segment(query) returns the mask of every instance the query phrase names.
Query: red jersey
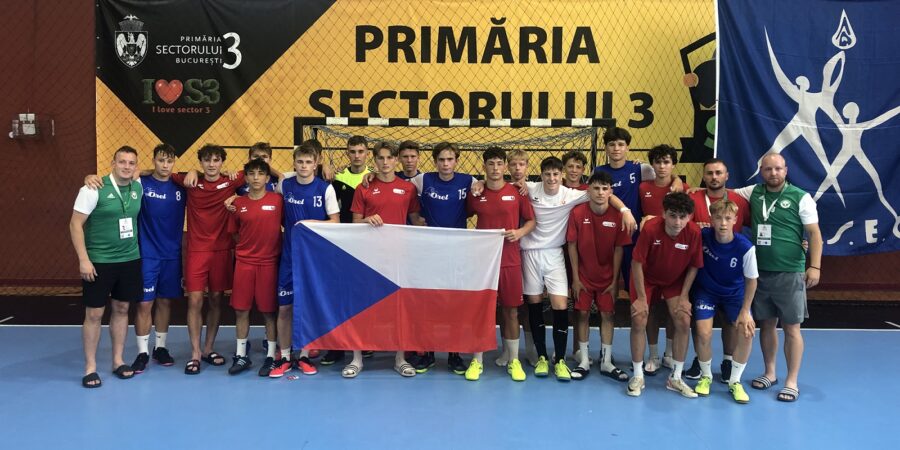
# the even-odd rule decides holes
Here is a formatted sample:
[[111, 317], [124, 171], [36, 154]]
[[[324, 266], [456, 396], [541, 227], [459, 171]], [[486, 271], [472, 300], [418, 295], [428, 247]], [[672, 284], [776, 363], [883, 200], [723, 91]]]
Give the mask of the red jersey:
[[283, 200], [281, 195], [271, 192], [267, 192], [261, 199], [254, 200], [246, 196], [237, 197], [232, 205], [236, 208], [230, 223], [230, 232], [238, 234], [238, 240], [235, 250], [236, 259], [244, 263], [256, 265], [273, 265], [278, 263], [281, 247], [281, 231], [283, 208]]
[[585, 183], [581, 183], [580, 185], [576, 187], [572, 187], [568, 186], [563, 183], [564, 186], [581, 191], [586, 191], [589, 189], [589, 185]]
[[[667, 194], [671, 192], [671, 185], [661, 187], [656, 185], [654, 181], [647, 181], [641, 183], [639, 187], [639, 196], [641, 204], [641, 208], [643, 216], [651, 215], [660, 217], [664, 215], [662, 204], [663, 199]], [[683, 189], [685, 193], [690, 188], [687, 183], [683, 183]]]
[[689, 266], [697, 268], [703, 267], [703, 258], [702, 241], [700, 229], [694, 222], [688, 222], [686, 227], [673, 239], [665, 231], [665, 222], [663, 217], [657, 217], [646, 222], [640, 233], [632, 255], [633, 260], [643, 265], [645, 284], [660, 286], [669, 286], [683, 279]]
[[[470, 216], [478, 214], [476, 229], [500, 229], [511, 230], [518, 229], [521, 223], [535, 219], [534, 211], [528, 198], [520, 194], [518, 190], [510, 184], [506, 183], [498, 190], [485, 188], [479, 198], [472, 195], [467, 196], [467, 209]], [[519, 241], [511, 242], [504, 239], [504, 243], [500, 267], [521, 266], [521, 259]]]
[[588, 290], [601, 291], [607, 288], [613, 280], [613, 261], [615, 248], [631, 244], [631, 235], [626, 231], [622, 230], [622, 214], [610, 206], [603, 214], [598, 215], [591, 210], [590, 203], [584, 203], [575, 207], [569, 217], [566, 235], [567, 242], [575, 242], [578, 252], [578, 273], [580, 281]]
[[370, 181], [367, 189], [360, 184], [356, 189], [351, 208], [352, 213], [361, 214], [364, 218], [378, 213], [385, 224], [406, 225], [408, 214], [418, 212], [420, 208], [415, 185], [396, 176], [393, 181], [388, 183], [375, 178]]
[[707, 197], [707, 191], [698, 191], [689, 195], [694, 202], [695, 208], [692, 221], [696, 222], [711, 223], [711, 218], [709, 212], [709, 206], [713, 203], [725, 198], [735, 203], [738, 207], [736, 222], [733, 228], [735, 233], [741, 233], [743, 226], [751, 227], [750, 216], [750, 208], [748, 202], [741, 196], [733, 193], [733, 190], [727, 188], [725, 197]]
[[191, 188], [184, 185], [184, 174], [172, 174], [171, 179], [178, 185], [184, 187], [187, 197], [186, 208], [187, 214], [187, 251], [216, 251], [227, 250], [233, 248], [233, 242], [228, 232], [228, 225], [230, 218], [230, 214], [223, 204], [225, 200], [235, 194], [236, 190], [245, 184], [243, 172], [239, 172], [235, 180], [231, 180], [227, 177], [221, 176], [215, 181], [210, 182], [201, 176], [196, 187]]

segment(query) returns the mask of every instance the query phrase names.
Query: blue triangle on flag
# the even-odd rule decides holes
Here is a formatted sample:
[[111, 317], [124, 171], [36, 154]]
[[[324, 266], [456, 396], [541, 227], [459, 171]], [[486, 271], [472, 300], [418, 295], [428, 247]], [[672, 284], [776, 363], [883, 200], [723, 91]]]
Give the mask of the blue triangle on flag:
[[302, 224], [296, 224], [291, 233], [291, 252], [294, 292], [293, 342], [294, 348], [301, 348], [333, 330], [351, 318], [400, 289], [400, 287], [364, 263]]

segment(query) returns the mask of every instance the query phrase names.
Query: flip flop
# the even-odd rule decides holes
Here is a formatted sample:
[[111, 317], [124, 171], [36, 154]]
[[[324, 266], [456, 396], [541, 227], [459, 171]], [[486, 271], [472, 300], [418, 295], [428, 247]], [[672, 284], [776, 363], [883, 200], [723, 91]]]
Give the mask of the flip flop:
[[[122, 364], [116, 368], [113, 372], [119, 379], [128, 379], [132, 378], [135, 374], [134, 370], [128, 365]], [[130, 372], [132, 373], [126, 376], [126, 372]]]
[[98, 388], [102, 386], [102, 382], [97, 372], [93, 372], [86, 375], [82, 378], [82, 386], [85, 388]]
[[628, 375], [623, 371], [618, 368], [614, 368], [613, 370], [609, 371], [600, 371], [601, 375], [605, 376], [617, 381], [622, 382], [628, 382]]
[[213, 366], [223, 366], [226, 362], [226, 358], [216, 352], [211, 352], [211, 353], [201, 358], [203, 361]]
[[361, 372], [362, 368], [353, 364], [348, 364], [343, 368], [341, 373], [342, 377], [347, 378], [353, 378], [357, 377], [360, 372]]
[[573, 380], [580, 381], [588, 377], [590, 370], [578, 366], [571, 371], [571, 379]]
[[195, 359], [188, 361], [183, 372], [188, 375], [197, 375], [200, 371], [200, 361]]
[[402, 364], [394, 366], [394, 370], [404, 377], [414, 377], [416, 374], [416, 369], [410, 364], [405, 362]]
[[766, 390], [774, 385], [778, 382], [777, 378], [773, 380], [768, 379], [765, 375], [760, 375], [762, 376], [757, 377], [751, 381], [751, 387], [758, 390]]
[[799, 397], [799, 390], [794, 388], [788, 387], [783, 387], [776, 397], [777, 401], [788, 402], [795, 402]]

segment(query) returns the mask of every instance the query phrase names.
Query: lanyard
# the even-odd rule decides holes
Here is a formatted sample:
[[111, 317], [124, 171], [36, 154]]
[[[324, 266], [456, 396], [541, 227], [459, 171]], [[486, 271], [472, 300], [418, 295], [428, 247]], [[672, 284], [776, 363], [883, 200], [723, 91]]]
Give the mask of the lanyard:
[[[708, 214], [711, 216], [710, 207], [711, 207], [711, 203], [710, 199], [708, 195], [708, 191], [704, 194], [705, 198], [705, 201], [707, 209]], [[727, 188], [724, 195], [720, 200], [727, 200], [728, 198], [728, 193]]]
[[762, 210], [763, 222], [767, 222], [771, 214], [775, 208], [778, 202], [781, 198], [788, 185], [786, 181], [779, 195], [775, 200], [771, 206], [767, 207], [766, 204], [766, 190], [761, 197], [762, 199]]
[[114, 175], [110, 174], [109, 178], [114, 190], [118, 196], [122, 206], [123, 214], [127, 217], [127, 209], [130, 204], [131, 199], [132, 187], [131, 183], [129, 183], [128, 188], [128, 196], [123, 196], [115, 180]]

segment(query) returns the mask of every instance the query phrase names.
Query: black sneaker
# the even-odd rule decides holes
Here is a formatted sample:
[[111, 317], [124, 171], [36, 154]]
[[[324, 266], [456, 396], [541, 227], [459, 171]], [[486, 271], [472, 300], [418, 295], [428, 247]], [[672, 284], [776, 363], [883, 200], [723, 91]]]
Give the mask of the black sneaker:
[[268, 377], [277, 364], [273, 357], [267, 357], [264, 361], [257, 374], [261, 377]]
[[135, 374], [139, 374], [146, 370], [147, 365], [149, 362], [149, 357], [148, 353], [139, 353], [131, 366]]
[[684, 373], [684, 377], [691, 380], [696, 380], [700, 379], [701, 375], [701, 371], [698, 358], [695, 357], [690, 368]]
[[370, 350], [365, 350], [361, 352], [363, 358], [369, 358], [373, 357], [375, 352]]
[[320, 362], [321, 365], [332, 365], [339, 361], [344, 360], [344, 351], [329, 350], [322, 358]]
[[731, 376], [732, 368], [732, 360], [723, 360], [720, 366], [721, 373], [720, 380], [721, 383], [728, 384]]
[[467, 367], [458, 353], [449, 353], [448, 358], [448, 370], [452, 371], [454, 374], [461, 375], [465, 374]]
[[426, 352], [417, 358], [417, 362], [413, 364], [417, 373], [426, 373], [429, 369], [435, 365], [435, 358], [433, 352]]
[[152, 357], [158, 364], [165, 366], [170, 366], [174, 365], [175, 361], [170, 355], [166, 347], [158, 347], [153, 350]]
[[252, 366], [252, 362], [248, 356], [236, 356], [233, 358], [233, 362], [232, 366], [228, 370], [229, 375], [236, 375], [248, 369]]

